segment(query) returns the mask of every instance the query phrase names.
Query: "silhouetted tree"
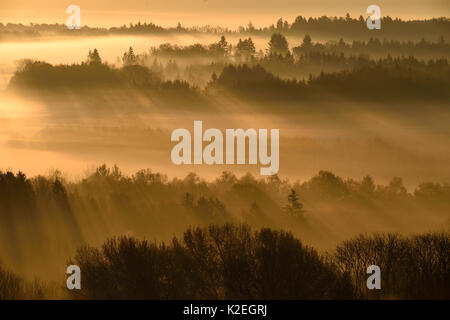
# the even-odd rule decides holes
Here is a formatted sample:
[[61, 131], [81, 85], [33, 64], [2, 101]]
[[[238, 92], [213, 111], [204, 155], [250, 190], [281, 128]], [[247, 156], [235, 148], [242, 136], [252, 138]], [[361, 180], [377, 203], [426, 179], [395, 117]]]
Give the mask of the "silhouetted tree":
[[285, 36], [280, 33], [273, 33], [269, 42], [269, 54], [274, 55], [280, 55], [284, 56], [288, 54], [289, 50], [289, 48], [287, 40]]
[[97, 49], [96, 48], [92, 51], [89, 51], [87, 61], [88, 64], [101, 64], [102, 62], [101, 58]]
[[304, 211], [303, 209], [303, 205], [299, 200], [299, 198], [296, 191], [292, 188], [291, 191], [289, 195], [288, 196], [288, 203], [284, 208], [285, 212], [290, 216], [295, 217], [301, 217]]
[[134, 53], [134, 51], [132, 47], [130, 47], [128, 51], [123, 54], [122, 61], [124, 66], [134, 65], [138, 63], [138, 61], [137, 57]]
[[239, 41], [236, 47], [236, 57], [238, 58], [242, 58], [246, 60], [253, 58], [256, 52], [255, 46], [251, 38], [250, 38], [242, 40], [240, 38]]

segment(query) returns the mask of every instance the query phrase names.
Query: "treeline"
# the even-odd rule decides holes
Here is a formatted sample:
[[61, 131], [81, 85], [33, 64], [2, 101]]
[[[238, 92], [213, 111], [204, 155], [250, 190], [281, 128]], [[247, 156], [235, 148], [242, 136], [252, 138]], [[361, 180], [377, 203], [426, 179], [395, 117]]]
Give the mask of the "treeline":
[[158, 58], [175, 59], [206, 58], [214, 58], [214, 61], [225, 58], [229, 62], [235, 61], [243, 58], [246, 60], [257, 60], [272, 55], [276, 54], [285, 56], [288, 52], [293, 56], [294, 60], [300, 59], [303, 55], [314, 53], [333, 54], [351, 56], [365, 55], [366, 56], [385, 56], [389, 55], [396, 56], [426, 56], [447, 57], [450, 49], [450, 42], [445, 42], [443, 35], [436, 41], [428, 41], [424, 39], [417, 41], [402, 41], [373, 38], [372, 37], [368, 40], [354, 40], [347, 42], [341, 37], [338, 41], [314, 42], [309, 34], [306, 34], [302, 42], [297, 46], [293, 45], [291, 50], [289, 50], [289, 44], [285, 36], [280, 33], [273, 33], [265, 52], [261, 51], [257, 51], [254, 43], [251, 37], [241, 39], [234, 45], [228, 42], [223, 34], [218, 42], [207, 45], [198, 43], [184, 46], [167, 43], [162, 44], [158, 47], [154, 47], [150, 49], [150, 54], [139, 55], [141, 59]]
[[[296, 83], [295, 87], [299, 87], [303, 84], [312, 84], [311, 80], [316, 78], [315, 85], [327, 78], [327, 87], [331, 82], [336, 82], [334, 90], [339, 90], [341, 78], [345, 78], [345, 85], [354, 83], [360, 86], [367, 84], [378, 89], [397, 91], [402, 87], [404, 91], [407, 86], [420, 88], [414, 91], [419, 96], [425, 93], [425, 98], [437, 94], [436, 99], [447, 98], [441, 95], [442, 87], [446, 86], [448, 71], [447, 55], [449, 44], [442, 38], [437, 42], [422, 41], [412, 42], [382, 41], [372, 38], [368, 41], [354, 41], [350, 44], [343, 41], [322, 43], [314, 42], [310, 36], [306, 35], [301, 44], [291, 49], [286, 37], [280, 33], [273, 33], [267, 45], [266, 52], [258, 51], [251, 37], [240, 39], [235, 46], [228, 42], [223, 35], [219, 41], [208, 45], [196, 44], [185, 46], [174, 45], [167, 43], [150, 49], [149, 53], [136, 53], [131, 46], [121, 57], [115, 66], [102, 61], [99, 52], [95, 49], [89, 53], [87, 60], [80, 64], [53, 66], [43, 62], [25, 61], [11, 80], [11, 87], [33, 87], [53, 89], [64, 87], [70, 88], [97, 87], [131, 87], [154, 91], [167, 97], [182, 94], [186, 96], [199, 98], [200, 91], [195, 87], [206, 87], [213, 76], [213, 81], [222, 73], [230, 72], [226, 66], [248, 65], [253, 72], [258, 72], [257, 67], [262, 67], [285, 82], [279, 87], [285, 87], [275, 96], [287, 99], [308, 98], [308, 96], [322, 96], [313, 92], [321, 86], [309, 86], [306, 95], [302, 89], [290, 91], [288, 82]], [[366, 86], [355, 93], [354, 98], [358, 95], [366, 96], [370, 88]], [[423, 60], [416, 57], [399, 55], [407, 52], [428, 57]], [[364, 78], [362, 73], [373, 72], [376, 77]], [[384, 79], [388, 72], [392, 82], [388, 86]], [[389, 99], [396, 94], [387, 93], [384, 98]], [[398, 92], [399, 98], [404, 96], [405, 92]], [[265, 94], [272, 94], [275, 90], [270, 90]], [[236, 77], [244, 75], [235, 72]], [[433, 82], [441, 82], [435, 87]], [[427, 91], [431, 86], [435, 91]], [[408, 79], [402, 76], [406, 74]]]
[[382, 29], [378, 30], [368, 30], [364, 17], [352, 18], [348, 13], [346, 17], [329, 17], [325, 16], [308, 18], [299, 16], [291, 22], [286, 21], [281, 18], [273, 25], [262, 27], [255, 27], [251, 22], [245, 27], [241, 26], [236, 30], [217, 26], [183, 27], [180, 23], [175, 27], [162, 27], [150, 22], [139, 22], [119, 27], [103, 28], [92, 28], [85, 26], [78, 30], [68, 30], [64, 24], [33, 24], [27, 25], [10, 23], [4, 24], [0, 22], [0, 39], [6, 39], [30, 36], [52, 35], [95, 36], [113, 34], [132, 34], [137, 35], [180, 33], [240, 34], [245, 35], [268, 35], [274, 32], [280, 32], [295, 35], [303, 35], [307, 33], [317, 36], [324, 35], [335, 38], [343, 37], [355, 39], [360, 38], [365, 38], [375, 35], [390, 38], [402, 39], [400, 38], [416, 39], [422, 37], [434, 39], [441, 35], [446, 35], [450, 24], [450, 20], [445, 17], [422, 20], [404, 20], [387, 16], [381, 18]]
[[331, 99], [342, 98], [353, 100], [385, 101], [426, 100], [446, 101], [449, 97], [448, 85], [450, 81], [450, 71], [447, 59], [429, 60], [428, 62], [420, 61], [412, 57], [406, 58], [389, 58], [373, 61], [359, 59], [356, 67], [351, 70], [347, 70], [331, 73], [322, 73], [315, 77], [310, 76], [309, 80], [282, 79], [274, 75], [258, 65], [251, 67], [246, 65], [236, 66], [231, 65], [223, 69], [222, 73], [218, 76], [213, 75], [213, 79], [206, 89], [215, 92], [231, 92], [247, 98], [259, 100], [273, 99], [280, 100], [290, 100]]
[[241, 33], [255, 34], [269, 34], [275, 32], [282, 32], [287, 34], [300, 35], [307, 33], [317, 35], [326, 35], [330, 37], [366, 38], [375, 34], [391, 38], [414, 38], [413, 33], [415, 37], [427, 35], [430, 36], [434, 33], [434, 37], [446, 34], [445, 30], [447, 30], [450, 22], [450, 19], [444, 17], [425, 20], [404, 20], [397, 18], [385, 17], [381, 17], [381, 29], [377, 30], [373, 32], [366, 27], [366, 19], [361, 15], [357, 18], [353, 18], [347, 13], [345, 17], [329, 17], [325, 16], [317, 17], [308, 17], [299, 16], [291, 23], [281, 18], [274, 24], [268, 27], [256, 28], [250, 23], [245, 27], [238, 28]]
[[329, 41], [325, 43], [313, 42], [311, 36], [307, 34], [300, 45], [290, 49], [288, 39], [280, 33], [273, 33], [265, 51], [257, 50], [254, 42], [251, 37], [241, 39], [234, 45], [228, 42], [223, 35], [219, 41], [208, 45], [196, 44], [185, 46], [173, 45], [169, 43], [162, 44], [158, 47], [151, 48], [150, 53], [136, 54], [135, 63], [147, 66], [169, 79], [182, 79], [201, 86], [205, 86], [212, 73], [220, 73], [225, 66], [229, 64], [239, 65], [244, 63], [250, 66], [261, 65], [268, 71], [283, 78], [308, 79], [309, 75], [316, 76], [322, 72], [327, 73], [352, 69], [364, 63], [376, 61], [375, 59], [392, 57], [397, 58], [409, 57], [413, 56], [418, 59], [447, 59], [450, 51], [450, 44], [442, 37], [436, 42], [430, 42], [423, 39], [419, 42], [403, 41], [381, 41], [377, 38], [370, 38], [367, 42], [355, 40], [347, 43], [342, 38], [338, 41]]
[[[377, 234], [370, 236], [361, 235], [338, 245], [330, 258], [338, 269], [345, 274], [351, 277], [354, 289], [353, 296], [362, 299], [366, 298], [411, 299], [448, 299], [450, 295], [450, 268], [448, 264], [450, 259], [450, 233], [430, 233], [406, 237], [396, 234]], [[369, 265], [376, 265], [380, 267], [381, 273], [381, 290], [367, 290], [366, 284], [367, 274], [364, 269]]]
[[[366, 59], [362, 57], [353, 57], [347, 58], [331, 54], [312, 53], [295, 62], [289, 54], [284, 56], [274, 53], [262, 60], [262, 66], [251, 62], [249, 67], [245, 64], [223, 66], [220, 74], [213, 73], [212, 78], [203, 91], [183, 80], [163, 80], [165, 70], [170, 76], [177, 72], [177, 64], [169, 61], [164, 70], [161, 64], [155, 63], [149, 67], [139, 64], [139, 58], [131, 49], [123, 55], [123, 67], [119, 68], [103, 63], [97, 50], [90, 52], [87, 61], [80, 64], [54, 66], [44, 62], [26, 60], [10, 80], [10, 88], [37, 88], [43, 90], [59, 90], [63, 88], [79, 89], [84, 88], [133, 88], [160, 94], [168, 99], [181, 96], [199, 101], [204, 97], [224, 91], [257, 100], [266, 99], [291, 100], [342, 98], [361, 100], [427, 100], [446, 101], [449, 97], [450, 70], [447, 59], [432, 59], [425, 61], [410, 57], [391, 57], [375, 60]], [[267, 64], [271, 69], [276, 66], [291, 70], [301, 69], [305, 62], [315, 60], [344, 65], [354, 65], [349, 70], [327, 73], [322, 72], [316, 76], [309, 75], [308, 80], [283, 79], [269, 72], [263, 67]], [[220, 70], [220, 65], [215, 66]]]
[[147, 91], [153, 95], [161, 97], [165, 99], [176, 99], [182, 96], [186, 101], [190, 100], [197, 101], [201, 99], [199, 89], [185, 81], [179, 80], [163, 80], [160, 74], [144, 66], [136, 64], [125, 64], [119, 68], [102, 61], [98, 50], [90, 51], [86, 61], [79, 64], [65, 65], [53, 65], [45, 62], [28, 60], [22, 61], [22, 65], [16, 71], [10, 81], [9, 87], [15, 89], [36, 89], [43, 91], [64, 92], [64, 89], [81, 90], [92, 90], [105, 89], [109, 90], [126, 89], [134, 89]]
[[[185, 46], [175, 45], [168, 43], [162, 44], [158, 47], [154, 47], [150, 49], [150, 55], [140, 55], [138, 58], [146, 60], [153, 58], [183, 59], [213, 58], [215, 59], [226, 58], [230, 58], [232, 54], [232, 50], [233, 46], [227, 42], [225, 36], [221, 36], [220, 41], [216, 43], [212, 43], [208, 45], [204, 45], [199, 43]], [[239, 51], [239, 45], [235, 48]]]
[[[449, 259], [450, 233], [427, 233], [407, 237], [392, 233], [386, 234], [361, 235], [341, 243], [332, 251], [323, 254], [304, 244], [290, 232], [265, 228], [254, 231], [247, 225], [226, 224], [204, 227], [190, 227], [179, 237], [174, 237], [172, 241], [159, 243], [128, 236], [110, 238], [100, 247], [84, 245], [79, 247], [75, 255], [67, 264], [79, 265], [82, 275], [82, 290], [64, 291], [62, 297], [70, 299], [449, 299], [450, 279]], [[44, 288], [37, 282], [32, 286], [12, 273], [0, 269], [0, 299], [33, 299], [46, 298]], [[378, 265], [381, 271], [381, 290], [369, 290], [366, 285], [367, 276], [366, 269], [371, 265]]]
[[375, 37], [370, 37], [369, 40], [354, 40], [347, 42], [342, 38], [337, 41], [328, 41], [324, 43], [317, 42], [313, 42], [311, 37], [307, 34], [304, 38], [303, 42], [298, 46], [292, 48], [294, 56], [298, 57], [312, 52], [344, 54], [347, 55], [362, 55], [381, 56], [392, 55], [415, 56], [419, 55], [424, 56], [434, 56], [447, 57], [450, 47], [450, 42], [446, 41], [442, 35], [437, 41], [429, 41], [422, 39], [419, 41], [405, 41], [380, 39]]
[[331, 267], [314, 249], [304, 245], [289, 233], [264, 228], [254, 233], [246, 226], [227, 225], [221, 226], [212, 225], [206, 228], [189, 228], [181, 238], [174, 238], [170, 244], [157, 244], [131, 237], [109, 238], [101, 248], [85, 247], [79, 249], [76, 256], [70, 263], [77, 264], [83, 272], [84, 289], [73, 293], [72, 298], [105, 299], [321, 299], [352, 298], [351, 282]]
[[[305, 245], [290, 233], [264, 228], [253, 233], [249, 227], [226, 224], [222, 226], [211, 225], [205, 228], [189, 228], [180, 239], [175, 237], [170, 244], [158, 244], [130, 237], [120, 237], [107, 240], [101, 248], [81, 247], [70, 264], [77, 264], [83, 272], [83, 290], [71, 292], [71, 298], [98, 299], [449, 299], [450, 269], [449, 265], [450, 233], [432, 233], [406, 237], [395, 234], [377, 234], [370, 236], [361, 236], [344, 242], [336, 247], [335, 251], [325, 256], [321, 255], [313, 248]], [[382, 290], [368, 290], [366, 285], [367, 267], [374, 264], [381, 268]]]
[[53, 254], [50, 250], [44, 253], [41, 248], [52, 247], [51, 243], [58, 243], [59, 250], [69, 250], [85, 241], [103, 239], [111, 234], [120, 234], [131, 229], [135, 235], [145, 236], [149, 233], [163, 240], [169, 234], [183, 231], [189, 225], [206, 225], [215, 223], [244, 222], [256, 227], [268, 226], [276, 228], [286, 228], [321, 241], [329, 239], [320, 237], [323, 222], [318, 222], [317, 217], [328, 215], [329, 209], [333, 210], [332, 219], [353, 216], [353, 224], [363, 220], [365, 224], [385, 225], [394, 230], [422, 227], [425, 219], [429, 225], [449, 226], [450, 196], [450, 184], [422, 183], [412, 193], [408, 192], [400, 178], [394, 178], [388, 185], [377, 185], [369, 175], [361, 180], [345, 179], [323, 170], [309, 180], [302, 182], [290, 182], [275, 176], [265, 179], [257, 179], [249, 174], [239, 178], [229, 172], [225, 172], [214, 181], [208, 182], [191, 173], [183, 179], [168, 180], [167, 176], [147, 170], [142, 170], [131, 176], [123, 175], [118, 167], [109, 168], [103, 165], [79, 182], [65, 181], [58, 172], [49, 177], [39, 176], [29, 179], [23, 173], [0, 172], [0, 247], [9, 260], [18, 263], [25, 260]]
[[0, 300], [17, 300], [34, 299], [32, 300], [42, 299], [46, 298], [46, 289], [44, 285], [37, 280], [33, 281], [28, 281], [23, 278], [19, 276], [15, 273], [6, 269], [0, 264]]

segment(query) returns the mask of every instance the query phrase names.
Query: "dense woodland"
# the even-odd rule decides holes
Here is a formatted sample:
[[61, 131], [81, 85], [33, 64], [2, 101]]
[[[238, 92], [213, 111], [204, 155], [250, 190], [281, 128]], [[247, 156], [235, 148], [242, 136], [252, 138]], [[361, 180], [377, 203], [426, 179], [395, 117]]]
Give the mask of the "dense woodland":
[[[360, 171], [371, 172], [361, 158], [380, 167], [401, 163], [409, 176], [427, 177], [427, 168], [434, 166], [443, 180], [425, 179], [411, 187], [396, 175], [381, 183], [369, 175], [347, 178], [323, 167], [299, 181], [276, 175], [264, 178], [227, 171], [208, 180], [194, 173], [170, 178], [165, 174], [145, 169], [126, 175], [116, 166], [102, 165], [73, 180], [59, 171], [33, 176], [0, 167], [0, 299], [48, 298], [225, 299], [450, 299], [450, 186], [443, 163], [448, 159], [448, 127], [450, 75], [449, 18], [416, 21], [382, 18], [382, 30], [368, 31], [363, 17], [297, 18], [291, 22], [280, 19], [274, 25], [260, 28], [251, 25], [234, 30], [219, 27], [167, 28], [140, 22], [116, 28], [88, 28], [68, 31], [64, 25], [0, 23], [0, 41], [47, 37], [130, 35], [213, 34], [217, 42], [182, 45], [166, 43], [139, 53], [131, 47], [119, 53], [116, 63], [105, 61], [100, 51], [92, 47], [84, 61], [70, 65], [31, 60], [21, 60], [5, 92], [42, 103], [48, 113], [36, 136], [7, 138], [10, 147], [65, 150], [70, 156], [87, 150], [97, 157], [97, 149], [111, 147], [117, 155], [147, 148], [152, 162], [169, 147], [168, 133], [157, 116], [171, 110], [170, 116], [189, 119], [194, 111], [206, 116], [212, 113], [228, 117], [228, 110], [238, 110], [243, 114], [262, 111], [294, 121], [301, 119], [319, 133], [322, 128], [336, 134], [351, 126], [353, 138], [363, 134], [364, 124], [357, 125], [361, 115], [371, 115], [371, 126], [385, 130], [381, 137], [369, 135], [368, 147], [339, 140], [330, 148], [320, 139], [290, 137], [288, 146], [306, 153], [309, 162], [319, 155], [343, 171], [345, 158], [355, 158]], [[63, 266], [74, 263], [82, 267], [82, 291], [66, 291]], [[382, 269], [382, 290], [366, 290], [366, 268], [373, 263]], [[413, 151], [402, 143], [419, 138], [431, 145], [415, 143]], [[256, 49], [255, 37], [267, 39], [264, 50]], [[385, 158], [378, 157], [378, 148], [390, 155]], [[306, 170], [294, 162], [295, 171]], [[34, 279], [36, 274], [49, 276], [44, 279]], [[231, 36], [240, 39], [230, 43]]]
[[[449, 263], [450, 233], [431, 233], [406, 237], [395, 234], [377, 234], [370, 236], [360, 236], [343, 242], [330, 253], [321, 256], [314, 248], [305, 245], [290, 233], [264, 228], [253, 232], [249, 226], [227, 224], [222, 226], [212, 225], [202, 228], [188, 228], [180, 238], [174, 237], [170, 243], [156, 243], [127, 236], [110, 238], [100, 247], [82, 246], [67, 264], [77, 264], [83, 271], [83, 286], [81, 290], [63, 292], [62, 297], [70, 299], [449, 299], [450, 272]], [[39, 281], [29, 282], [0, 267], [0, 299], [45, 299], [49, 288]], [[376, 263], [382, 270], [382, 290], [367, 290], [365, 268]]]
[[[276, 175], [266, 179], [257, 179], [249, 175], [238, 178], [228, 171], [212, 182], [207, 182], [192, 174], [183, 179], [168, 180], [165, 175], [144, 170], [127, 177], [116, 167], [101, 166], [90, 175], [76, 183], [64, 180], [57, 171], [53, 176], [28, 178], [23, 173], [2, 172], [0, 176], [0, 229], [3, 257], [14, 264], [33, 264], [34, 258], [45, 264], [62, 251], [71, 252], [80, 247], [73, 259], [83, 270], [83, 290], [71, 298], [262, 298], [448, 298], [450, 236], [446, 233], [424, 234], [407, 238], [394, 233], [361, 236], [342, 243], [326, 254], [304, 245], [296, 237], [309, 240], [324, 232], [316, 217], [330, 208], [334, 216], [352, 218], [354, 226], [367, 219], [373, 224], [388, 223], [391, 230], [401, 230], [409, 223], [420, 220], [424, 214], [437, 221], [443, 232], [450, 227], [450, 184], [422, 183], [411, 193], [406, 190], [400, 178], [395, 178], [387, 185], [378, 185], [368, 176], [359, 181], [341, 178], [329, 172], [322, 171], [308, 181], [298, 182], [281, 181]], [[1, 268], [0, 277], [0, 297], [21, 298], [45, 295], [46, 287], [38, 281], [30, 283]], [[383, 271], [383, 291], [378, 293], [365, 291], [364, 265], [379, 264]], [[110, 239], [99, 249], [83, 246], [83, 243], [100, 243], [109, 236], [123, 234], [133, 229], [133, 235]], [[180, 234], [191, 225], [201, 226], [188, 229], [181, 238], [170, 239], [165, 229]], [[150, 239], [168, 239], [165, 245]], [[257, 228], [254, 232], [240, 223]], [[291, 230], [292, 234], [278, 229]]]
[[[335, 49], [329, 50], [325, 47], [312, 44], [310, 38], [305, 37], [301, 46], [293, 49], [296, 54], [292, 54], [283, 35], [277, 33], [272, 35], [266, 54], [257, 58], [251, 38], [240, 40], [234, 51], [223, 36], [219, 42], [209, 46], [195, 45], [187, 47], [164, 45], [153, 49], [150, 55], [136, 55], [131, 47], [124, 53], [119, 67], [103, 62], [99, 52], [95, 49], [89, 53], [88, 59], [80, 64], [66, 65], [53, 65], [38, 61], [24, 61], [10, 81], [10, 88], [37, 88], [41, 90], [51, 90], [93, 88], [129, 88], [138, 89], [153, 95], [161, 95], [168, 99], [182, 97], [195, 99], [198, 103], [209, 96], [219, 92], [234, 94], [254, 100], [265, 100], [270, 99], [299, 101], [303, 100], [339, 98], [348, 100], [427, 101], [448, 101], [449, 96], [450, 70], [447, 58], [440, 58], [424, 60], [411, 57], [393, 57], [389, 54], [385, 58], [372, 59], [362, 54], [346, 56], [344, 52], [336, 53]], [[176, 63], [177, 56], [186, 59], [213, 58], [212, 62], [202, 65], [189, 63], [184, 69]], [[201, 81], [191, 81], [194, 74], [201, 74], [203, 70], [210, 78], [202, 89], [199, 85]], [[164, 67], [157, 59], [162, 57], [169, 59]], [[449, 46], [446, 42], [440, 46]], [[374, 93], [383, 92], [382, 96]]]
[[[85, 26], [78, 30], [70, 30], [63, 24], [39, 24], [33, 23], [28, 25], [9, 23], [0, 23], [0, 40], [7, 40], [34, 37], [39, 37], [45, 35], [76, 36], [128, 35], [150, 35], [154, 34], [187, 33], [233, 34], [252, 35], [262, 35], [267, 36], [274, 32], [278, 32], [293, 35], [303, 35], [307, 33], [319, 36], [326, 36], [330, 38], [343, 37], [355, 39], [360, 39], [373, 35], [373, 31], [366, 29], [366, 19], [362, 16], [353, 19], [348, 13], [345, 17], [308, 17], [299, 16], [292, 22], [280, 19], [270, 26], [256, 27], [250, 22], [245, 27], [241, 26], [236, 30], [215, 26], [183, 27], [180, 23], [175, 27], [162, 27], [150, 22], [137, 22], [118, 27], [104, 28], [96, 28]], [[419, 37], [435, 38], [441, 35], [447, 35], [450, 27], [450, 22], [448, 18], [444, 17], [422, 20], [404, 20], [387, 16], [381, 18], [382, 29], [376, 31], [377, 35], [387, 38], [394, 39], [406, 38], [411, 39]]]
[[[406, 238], [395, 234], [378, 234], [371, 236], [362, 236], [343, 242], [330, 255], [322, 256], [313, 248], [306, 246], [289, 233], [265, 228], [252, 232], [248, 226], [236, 226], [228, 224], [220, 227], [214, 225], [204, 228], [189, 228], [180, 239], [174, 238], [170, 244], [156, 244], [127, 237], [109, 239], [101, 248], [84, 247], [79, 249], [73, 261], [86, 271], [86, 288], [80, 292], [73, 292], [72, 298], [113, 299], [128, 297], [139, 299], [338, 299], [378, 299], [382, 298], [413, 299], [448, 299], [450, 237], [449, 233], [429, 233]], [[367, 266], [376, 263], [383, 271], [383, 291], [369, 291], [365, 284]], [[135, 266], [139, 266], [131, 275], [128, 271]]]

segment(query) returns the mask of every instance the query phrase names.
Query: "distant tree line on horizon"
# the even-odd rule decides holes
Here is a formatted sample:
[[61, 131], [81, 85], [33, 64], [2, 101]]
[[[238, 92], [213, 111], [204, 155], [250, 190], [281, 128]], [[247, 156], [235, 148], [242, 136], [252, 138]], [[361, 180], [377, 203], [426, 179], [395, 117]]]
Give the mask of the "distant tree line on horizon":
[[246, 27], [240, 26], [237, 30], [216, 26], [204, 26], [184, 27], [179, 23], [174, 27], [162, 27], [150, 22], [139, 22], [110, 28], [95, 28], [84, 26], [78, 30], [70, 30], [63, 24], [39, 24], [33, 23], [26, 25], [19, 23], [0, 23], [0, 40], [18, 39], [29, 37], [38, 37], [42, 35], [89, 36], [131, 34], [139, 35], [180, 33], [240, 34], [245, 35], [257, 35], [266, 36], [276, 32], [284, 33], [288, 35], [303, 35], [307, 33], [314, 35], [327, 35], [331, 37], [342, 37], [356, 39], [360, 39], [375, 35], [393, 39], [398, 39], [402, 38], [415, 39], [423, 37], [434, 39], [440, 35], [446, 35], [450, 27], [450, 18], [444, 17], [422, 20], [403, 20], [398, 18], [382, 17], [381, 22], [382, 26], [381, 30], [369, 30], [366, 26], [365, 17], [353, 18], [348, 14], [344, 17], [308, 17], [299, 16], [291, 23], [281, 18], [273, 25], [262, 27], [255, 27], [250, 21]]

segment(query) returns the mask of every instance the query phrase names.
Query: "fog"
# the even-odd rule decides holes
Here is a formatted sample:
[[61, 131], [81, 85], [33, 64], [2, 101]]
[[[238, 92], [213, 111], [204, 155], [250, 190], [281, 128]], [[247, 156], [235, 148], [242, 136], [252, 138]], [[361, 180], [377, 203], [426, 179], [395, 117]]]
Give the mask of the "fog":
[[[21, 41], [5, 41], [0, 44], [0, 188], [0, 247], [5, 265], [28, 277], [57, 281], [64, 276], [64, 265], [81, 244], [100, 245], [110, 236], [130, 235], [155, 241], [169, 241], [175, 235], [179, 236], [188, 226], [244, 222], [256, 228], [267, 227], [287, 230], [323, 252], [360, 233], [386, 232], [415, 233], [449, 229], [450, 133], [450, 113], [446, 88], [448, 81], [448, 61], [440, 58], [449, 41], [412, 43], [407, 49], [434, 59], [430, 62], [403, 57], [385, 58], [394, 46], [404, 49], [401, 44], [380, 44], [377, 57], [359, 56], [360, 49], [341, 46], [351, 54], [331, 54], [325, 46], [314, 52], [318, 39], [312, 45], [299, 38], [289, 38], [288, 54], [274, 54], [268, 47], [268, 37], [252, 37], [255, 47], [241, 51], [236, 46], [240, 36], [228, 35], [221, 55], [215, 54], [221, 36], [178, 34], [161, 36], [55, 37]], [[280, 129], [280, 169], [277, 176], [261, 177], [259, 165], [174, 165], [171, 159], [171, 132], [182, 127], [192, 132], [195, 119], [203, 121], [203, 129]], [[197, 43], [206, 45], [196, 52], [177, 48], [175, 59], [162, 50], [154, 53], [150, 49], [164, 43], [187, 46]], [[299, 46], [296, 55], [290, 53], [294, 46]]]
[[[2, 168], [24, 171], [31, 176], [57, 169], [72, 177], [82, 177], [86, 170], [104, 163], [111, 165], [116, 164], [127, 174], [148, 166], [157, 171], [168, 173], [170, 177], [181, 177], [192, 171], [211, 180], [230, 167], [224, 166], [174, 166], [170, 160], [170, 151], [174, 144], [170, 142], [170, 133], [177, 128], [192, 130], [193, 120], [203, 120], [205, 128], [281, 128], [280, 175], [295, 179], [307, 179], [323, 168], [343, 176], [358, 178], [369, 174], [383, 183], [395, 176], [402, 176], [410, 189], [423, 181], [449, 181], [450, 169], [445, 164], [449, 159], [449, 128], [445, 125], [450, 119], [450, 113], [436, 103], [401, 104], [392, 108], [398, 111], [387, 111], [391, 106], [374, 103], [340, 100], [316, 103], [301, 102], [291, 106], [284, 101], [259, 104], [228, 97], [217, 98], [206, 113], [200, 106], [188, 107], [182, 99], [174, 99], [166, 108], [153, 98], [133, 90], [122, 89], [118, 92], [99, 89], [90, 91], [70, 91], [42, 95], [2, 89], [0, 97]], [[177, 34], [168, 36], [118, 36], [75, 38], [46, 38], [38, 41], [4, 42], [0, 47], [0, 79], [4, 89], [23, 58], [58, 64], [73, 64], [85, 60], [89, 51], [97, 47], [104, 62], [120, 66], [123, 54], [131, 45], [136, 53], [150, 53], [150, 48], [169, 43], [185, 46], [195, 43], [208, 44], [218, 42], [218, 36]], [[268, 41], [266, 37], [253, 37], [256, 50], [266, 50]], [[243, 174], [247, 172], [257, 173], [258, 169], [251, 166], [234, 166], [233, 171]], [[185, 62], [179, 61], [180, 66], [192, 64], [209, 65], [198, 57]], [[227, 36], [229, 43], [236, 43], [239, 36]], [[302, 41], [298, 39], [288, 38], [291, 47]], [[433, 115], [419, 110], [438, 108]], [[206, 72], [206, 80], [211, 76]], [[164, 62], [164, 57], [157, 58]], [[381, 107], [384, 111], [376, 112]]]
[[[78, 63], [86, 59], [87, 51], [97, 48], [102, 54], [102, 58], [111, 64], [117, 64], [117, 58], [119, 61], [124, 53], [131, 45], [136, 52], [143, 53], [149, 52], [150, 48], [158, 46], [165, 43], [170, 43], [180, 45], [190, 45], [194, 43], [209, 44], [218, 41], [220, 37], [219, 35], [198, 35], [182, 34], [180, 35], [172, 34], [161, 36], [154, 35], [148, 36], [117, 36], [95, 37], [72, 37], [74, 38], [54, 37], [40, 38], [35, 40], [15, 41], [5, 41], [0, 44], [0, 88], [5, 88], [14, 72], [19, 61], [23, 59], [28, 59], [45, 61], [54, 64], [67, 64]], [[266, 50], [268, 39], [265, 37], [253, 37], [257, 50]], [[236, 43], [240, 37], [236, 35], [227, 37], [231, 43]], [[301, 39], [297, 37], [292, 37], [292, 42], [300, 43]]]
[[[193, 132], [193, 120], [203, 120], [205, 130], [209, 128], [227, 129], [248, 128], [262, 129], [280, 128], [280, 176], [304, 180], [325, 169], [345, 177], [360, 178], [369, 174], [379, 181], [385, 183], [395, 176], [402, 176], [407, 187], [412, 188], [425, 181], [445, 182], [450, 179], [450, 169], [446, 164], [450, 159], [449, 128], [443, 124], [450, 120], [450, 113], [442, 111], [439, 117], [420, 114], [415, 119], [401, 114], [384, 115], [368, 112], [356, 112], [351, 109], [359, 107], [350, 102], [330, 102], [329, 109], [345, 108], [350, 111], [338, 113], [331, 111], [326, 114], [311, 114], [255, 113], [251, 105], [234, 101], [223, 102], [216, 108], [221, 111], [209, 112], [183, 110], [179, 112], [161, 109], [146, 97], [136, 96], [134, 92], [109, 93], [98, 91], [89, 96], [86, 92], [82, 97], [66, 94], [65, 99], [46, 97], [43, 101], [33, 97], [20, 98], [3, 95], [0, 115], [2, 123], [1, 135], [2, 167], [24, 172], [31, 176], [59, 169], [72, 178], [81, 178], [86, 171], [104, 163], [111, 165], [116, 164], [126, 173], [132, 173], [143, 168], [151, 168], [156, 171], [166, 173], [171, 177], [183, 177], [192, 171], [207, 179], [213, 179], [226, 169], [242, 175], [248, 171], [257, 175], [259, 170], [256, 166], [198, 165], [175, 165], [171, 163], [170, 152], [175, 143], [170, 141], [170, 133], [177, 128], [185, 128]], [[87, 109], [95, 103], [102, 96], [103, 108], [110, 111], [92, 115]], [[115, 106], [128, 104], [145, 111], [132, 112], [121, 109], [111, 112]], [[56, 113], [48, 110], [56, 110], [58, 105], [65, 108]], [[179, 101], [179, 107], [183, 107], [183, 101]], [[311, 108], [306, 103], [303, 108]]]

